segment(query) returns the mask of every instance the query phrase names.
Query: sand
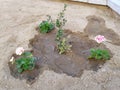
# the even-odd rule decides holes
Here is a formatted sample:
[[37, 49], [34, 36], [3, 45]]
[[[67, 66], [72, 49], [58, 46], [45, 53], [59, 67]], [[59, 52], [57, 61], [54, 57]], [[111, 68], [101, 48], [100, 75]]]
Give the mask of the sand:
[[[16, 79], [10, 75], [10, 72], [8, 67], [8, 63], [12, 54], [14, 53], [16, 48], [20, 46], [24, 47], [26, 50], [31, 48], [29, 46], [28, 48], [29, 40], [32, 39], [38, 33], [35, 29], [41, 21], [46, 19], [46, 15], [50, 14], [52, 17], [54, 21], [57, 16], [57, 15], [62, 8], [65, 2], [68, 6], [66, 13], [66, 17], [68, 21], [65, 27], [65, 29], [69, 29], [75, 32], [78, 31], [83, 32], [88, 22], [87, 18], [86, 17], [93, 15], [103, 18], [105, 21], [105, 26], [113, 30], [120, 36], [120, 16], [118, 15], [109, 8], [104, 6], [99, 6], [81, 3], [68, 1], [69, 0], [56, 1], [58, 0], [0, 0], [0, 34], [0, 85], [0, 90], [119, 90], [120, 88], [120, 46], [116, 45], [106, 42], [104, 43], [111, 51], [114, 54], [110, 61], [107, 61], [103, 67], [96, 72], [91, 70], [85, 70], [82, 75], [83, 76], [77, 77], [72, 77], [65, 74], [60, 74], [55, 72], [51, 70], [47, 70], [45, 71], [41, 74], [36, 82], [30, 86], [28, 84], [27, 85], [25, 80], [22, 80]], [[93, 36], [89, 38], [93, 39]]]

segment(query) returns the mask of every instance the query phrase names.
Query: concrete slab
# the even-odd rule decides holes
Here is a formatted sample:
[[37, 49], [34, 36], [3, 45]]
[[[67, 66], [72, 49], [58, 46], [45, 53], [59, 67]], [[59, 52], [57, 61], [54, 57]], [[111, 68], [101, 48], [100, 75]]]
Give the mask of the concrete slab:
[[84, 2], [88, 2], [88, 0], [71, 0], [73, 1], [77, 1]]
[[103, 5], [107, 5], [107, 0], [88, 0], [88, 3], [98, 4]]
[[120, 0], [73, 0], [71, 1], [76, 1], [85, 2], [93, 4], [106, 5], [107, 5], [119, 14], [120, 14]]
[[120, 0], [108, 0], [108, 6], [114, 10], [119, 14], [120, 14]]

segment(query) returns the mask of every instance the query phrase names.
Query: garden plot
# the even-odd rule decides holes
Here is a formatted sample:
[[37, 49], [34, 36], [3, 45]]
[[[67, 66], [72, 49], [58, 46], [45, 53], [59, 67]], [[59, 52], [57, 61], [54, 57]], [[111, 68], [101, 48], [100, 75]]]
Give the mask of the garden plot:
[[[112, 54], [109, 49], [107, 49], [105, 45], [101, 43], [106, 42], [111, 39], [109, 39], [110, 35], [115, 35], [115, 38], [112, 38], [112, 41], [115, 45], [116, 43], [113, 42], [114, 41], [116, 38], [119, 45], [120, 38], [111, 30], [107, 35], [104, 31], [105, 28], [104, 20], [100, 18], [94, 16], [89, 18], [89, 22], [86, 29], [85, 28], [86, 33], [78, 32], [73, 32], [70, 30], [66, 30], [63, 28], [66, 24], [67, 20], [65, 18], [65, 13], [67, 6], [68, 5], [64, 4], [64, 9], [59, 13], [57, 18], [55, 22], [53, 22], [51, 16], [47, 15], [48, 19], [43, 21], [39, 24], [38, 28], [36, 28], [39, 34], [35, 36], [31, 41], [30, 39], [30, 46], [32, 47], [32, 51], [24, 51], [23, 47], [20, 47], [16, 49], [16, 54], [13, 54], [11, 59], [9, 63], [9, 67], [11, 72], [11, 75], [15, 77], [16, 78], [22, 79], [26, 79], [28, 84], [32, 84], [38, 77], [40, 73], [47, 69], [49, 70], [53, 70], [54, 72], [67, 74], [68, 76], [79, 77], [81, 76], [84, 70], [91, 70], [96, 71], [101, 68], [104, 63], [112, 57]], [[88, 36], [93, 34], [96, 35], [94, 39], [95, 40], [90, 40]], [[108, 39], [104, 38], [107, 37]], [[101, 35], [100, 35], [98, 34], [103, 34]], [[102, 36], [102, 35], [104, 35], [106, 36]]]
[[[0, 51], [1, 55], [0, 66], [0, 90], [105, 90], [103, 89], [110, 90], [119, 90], [120, 84], [120, 70], [119, 72], [120, 64], [120, 42], [119, 44], [120, 32], [119, 30], [120, 26], [120, 21], [119, 15], [116, 14], [108, 8], [103, 6], [99, 6], [68, 1], [64, 0], [61, 1], [57, 0], [26, 0], [22, 1], [22, 0], [17, 1], [13, 0], [0, 0], [0, 20], [1, 24], [0, 26], [1, 32], [0, 37]], [[64, 32], [63, 36], [62, 43], [59, 44], [56, 40], [56, 36], [58, 35], [59, 27], [54, 26], [54, 28], [50, 25], [52, 29], [46, 33], [41, 33], [41, 30], [38, 28], [41, 22], [47, 20], [45, 15], [50, 15], [54, 24], [59, 13], [62, 9], [65, 2], [68, 6], [65, 14], [65, 18], [67, 21], [64, 27], [62, 28]], [[103, 60], [103, 58], [99, 57], [99, 52], [105, 53], [105, 57], [105, 58], [110, 60]], [[20, 61], [21, 61], [21, 57], [28, 62], [30, 59], [30, 63], [27, 62], [27, 65]], [[106, 53], [106, 51], [109, 52], [111, 57]], [[90, 57], [92, 50], [93, 55]], [[97, 59], [98, 60], [93, 60], [93, 57]], [[19, 62], [13, 63], [14, 60]], [[20, 67], [24, 64], [24, 67]], [[105, 51], [100, 51], [104, 49]], [[22, 63], [20, 66], [19, 63]], [[104, 54], [100, 55], [104, 56]], [[65, 47], [65, 49], [62, 48]]]

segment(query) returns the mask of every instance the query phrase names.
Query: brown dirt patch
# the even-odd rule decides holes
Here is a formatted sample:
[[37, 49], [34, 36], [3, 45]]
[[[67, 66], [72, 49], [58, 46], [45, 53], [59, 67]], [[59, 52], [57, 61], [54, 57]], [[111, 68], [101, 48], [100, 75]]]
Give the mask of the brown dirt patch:
[[44, 65], [49, 67], [48, 68], [56, 72], [61, 73], [66, 73], [67, 75], [74, 76], [79, 76], [81, 75], [83, 70], [87, 69], [91, 69], [96, 71], [96, 70], [100, 68], [98, 67], [104, 63], [104, 62], [97, 61], [91, 60], [91, 61], [87, 59], [90, 53], [90, 48], [97, 48], [106, 49], [106, 47], [105, 46], [101, 44], [101, 45], [98, 44], [94, 41], [89, 39], [84, 33], [79, 33], [81, 32], [74, 33], [70, 31], [66, 30], [65, 33], [65, 37], [67, 37], [68, 41], [72, 46], [72, 52], [66, 53], [66, 55], [59, 55], [57, 51], [55, 49], [56, 44], [55, 39], [56, 31], [54, 31], [48, 34], [42, 34], [36, 35], [34, 39], [30, 41], [33, 48], [33, 53], [35, 57], [42, 58], [41, 61], [40, 65], [44, 67]]
[[99, 67], [101, 65], [105, 62], [101, 61], [88, 60], [88, 56], [90, 55], [90, 49], [93, 48], [107, 49], [108, 50], [103, 44], [98, 44], [94, 41], [89, 39], [87, 35], [83, 33], [79, 32], [75, 33], [76, 32], [72, 32], [69, 30], [65, 30], [65, 32], [64, 36], [67, 37], [68, 43], [70, 43], [72, 46], [71, 50], [73, 51], [71, 52], [69, 52], [64, 55], [65, 54], [61, 55], [57, 53], [55, 46], [56, 47], [55, 37], [56, 33], [56, 31], [52, 31], [51, 33], [47, 34], [40, 34], [35, 36], [33, 40], [32, 38], [30, 45], [31, 44], [33, 48], [33, 54], [35, 57], [42, 58], [41, 61], [41, 66], [47, 65], [50, 68], [56, 72], [61, 73], [66, 73], [68, 75], [75, 76], [79, 76], [81, 75], [83, 70], [87, 69], [91, 69], [96, 71]]
[[33, 50], [33, 54], [36, 58], [36, 66], [34, 70], [30, 71], [26, 71], [21, 74], [18, 73], [16, 68], [14, 67], [16, 66], [9, 63], [10, 71], [11, 71], [11, 75], [15, 77], [16, 78], [22, 79], [26, 79], [28, 84], [32, 84], [36, 79], [39, 75], [39, 73], [41, 73], [45, 70], [47, 69], [52, 70], [58, 73], [64, 73], [70, 76], [77, 77], [81, 76], [84, 70], [92, 70], [97, 71], [105, 62], [106, 61], [102, 61], [88, 60], [88, 57], [90, 53], [90, 48], [95, 48], [108, 49], [102, 44], [98, 44], [94, 41], [89, 39], [87, 35], [83, 33], [77, 32], [78, 33], [74, 33], [68, 30], [65, 30], [65, 32], [64, 36], [67, 37], [68, 41], [72, 46], [71, 50], [73, 51], [65, 54], [61, 55], [56, 51], [56, 45], [55, 38], [56, 32], [55, 30], [50, 33], [46, 34], [39, 34], [35, 36], [31, 41], [30, 39], [30, 45], [32, 46]]

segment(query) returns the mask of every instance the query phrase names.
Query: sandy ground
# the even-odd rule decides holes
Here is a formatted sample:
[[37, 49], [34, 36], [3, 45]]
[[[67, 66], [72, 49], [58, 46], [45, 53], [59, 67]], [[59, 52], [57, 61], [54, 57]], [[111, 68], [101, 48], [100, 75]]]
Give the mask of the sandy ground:
[[96, 72], [90, 70], [84, 71], [83, 75], [81, 77], [77, 78], [65, 75], [66, 74], [59, 74], [52, 71], [44, 71], [42, 75], [40, 75], [37, 81], [32, 85], [31, 86], [27, 85], [25, 80], [22, 80], [16, 79], [10, 75], [10, 72], [8, 66], [8, 62], [10, 58], [10, 57], [18, 46], [21, 46], [27, 49], [28, 49], [28, 44], [30, 39], [34, 37], [34, 35], [38, 33], [34, 30], [42, 20], [46, 19], [46, 15], [52, 15], [53, 19], [55, 19], [57, 15], [62, 8], [63, 7], [63, 3], [67, 3], [68, 7], [66, 13], [66, 17], [68, 21], [68, 22], [65, 28], [68, 29], [75, 31], [80, 31], [82, 32], [86, 26], [88, 22], [86, 18], [87, 16], [94, 15], [99, 16], [104, 19], [107, 27], [110, 28], [120, 35], [120, 16], [117, 15], [108, 8], [107, 7], [91, 5], [87, 4], [70, 2], [71, 1], [65, 0], [67, 1], [47, 0], [0, 0], [0, 53], [0, 90], [120, 90], [120, 46], [116, 46], [106, 42], [105, 45], [111, 50], [114, 55], [112, 59], [106, 63], [105, 64], [101, 69]]

